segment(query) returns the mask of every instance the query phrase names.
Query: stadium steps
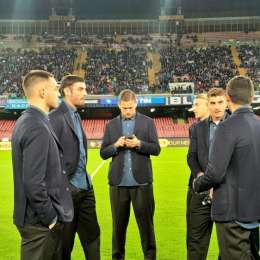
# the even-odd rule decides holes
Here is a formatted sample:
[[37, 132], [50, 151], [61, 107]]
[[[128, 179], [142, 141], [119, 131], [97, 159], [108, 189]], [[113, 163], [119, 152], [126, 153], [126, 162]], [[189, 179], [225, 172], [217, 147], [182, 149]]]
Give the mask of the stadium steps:
[[234, 63], [237, 67], [239, 72], [239, 74], [244, 76], [247, 75], [247, 70], [244, 68], [240, 67], [241, 63], [241, 58], [240, 60], [239, 54], [235, 46], [231, 46], [231, 52], [233, 59]]
[[158, 84], [158, 79], [156, 78], [156, 74], [161, 70], [160, 55], [159, 53], [149, 52], [147, 54], [147, 62], [151, 62], [152, 64], [152, 68], [148, 67], [148, 77], [149, 85], [152, 86]]
[[79, 49], [77, 51], [77, 57], [74, 64], [74, 69], [73, 74], [79, 76], [83, 78], [85, 77], [85, 70], [82, 69], [82, 65], [86, 62], [87, 54], [86, 52]]

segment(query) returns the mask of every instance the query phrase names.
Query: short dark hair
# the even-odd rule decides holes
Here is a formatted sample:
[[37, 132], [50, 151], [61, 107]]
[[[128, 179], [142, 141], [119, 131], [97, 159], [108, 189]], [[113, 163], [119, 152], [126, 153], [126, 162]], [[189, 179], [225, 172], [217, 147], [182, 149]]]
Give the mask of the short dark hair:
[[243, 76], [239, 75], [241, 76], [236, 76], [231, 79], [227, 84], [226, 91], [227, 95], [230, 97], [232, 102], [239, 105], [243, 105], [250, 104], [251, 102], [251, 100], [254, 95], [254, 85], [251, 79], [245, 76]]
[[83, 78], [79, 76], [70, 74], [65, 76], [64, 76], [61, 81], [59, 89], [60, 93], [63, 97], [65, 96], [64, 89], [71, 86], [76, 83], [81, 82], [85, 82]]
[[221, 88], [211, 88], [208, 92], [207, 97], [208, 95], [208, 98], [212, 97], [225, 96], [226, 94], [225, 90]]
[[122, 101], [128, 102], [129, 101], [136, 100], [136, 95], [133, 91], [129, 89], [124, 89], [126, 90], [121, 91], [118, 98], [118, 102], [120, 103]]
[[26, 96], [27, 94], [28, 96], [28, 90], [37, 82], [41, 80], [47, 80], [55, 76], [52, 74], [46, 71], [42, 70], [32, 70], [26, 74], [23, 78], [22, 86]]

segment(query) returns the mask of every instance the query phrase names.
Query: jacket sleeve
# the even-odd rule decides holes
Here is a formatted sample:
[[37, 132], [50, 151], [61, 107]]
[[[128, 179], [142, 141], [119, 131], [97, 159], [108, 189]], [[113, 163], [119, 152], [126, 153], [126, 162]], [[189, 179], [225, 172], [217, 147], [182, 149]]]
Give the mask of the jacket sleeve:
[[191, 126], [189, 129], [189, 136], [190, 142], [187, 157], [187, 162], [192, 174], [194, 178], [196, 178], [198, 173], [203, 171], [201, 170], [200, 164], [198, 160], [198, 145], [197, 138], [196, 123], [192, 125]]
[[55, 218], [57, 214], [52, 204], [52, 202], [48, 194], [45, 180], [46, 178], [47, 163], [49, 148], [49, 141], [50, 137], [48, 132], [45, 128], [35, 125], [29, 132], [24, 140], [23, 145], [23, 165], [22, 174], [23, 182], [25, 193], [29, 202], [31, 206], [37, 213], [39, 218], [44, 225], [49, 225]]
[[225, 178], [226, 173], [234, 148], [235, 142], [233, 134], [231, 130], [229, 130], [227, 126], [223, 124], [220, 124], [217, 129], [214, 137], [212, 143], [212, 148], [210, 152], [208, 165], [204, 175], [195, 179], [193, 187], [196, 192], [200, 192], [205, 191], [222, 183]]
[[139, 140], [141, 141], [141, 143], [140, 147], [136, 149], [137, 152], [142, 154], [149, 155], [153, 155], [158, 156], [160, 153], [161, 149], [159, 143], [158, 137], [155, 125], [153, 120], [152, 119], [148, 121], [149, 125], [148, 136], [148, 141]]
[[101, 158], [105, 160], [109, 158], [118, 154], [118, 150], [114, 145], [110, 137], [110, 133], [111, 129], [110, 130], [110, 126], [109, 122], [106, 126], [102, 143], [100, 151], [100, 154]]

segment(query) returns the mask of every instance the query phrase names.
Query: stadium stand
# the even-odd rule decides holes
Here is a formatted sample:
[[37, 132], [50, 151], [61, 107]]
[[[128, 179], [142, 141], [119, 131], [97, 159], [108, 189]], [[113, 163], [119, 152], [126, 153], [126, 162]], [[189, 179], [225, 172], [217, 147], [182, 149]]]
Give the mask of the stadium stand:
[[11, 139], [12, 132], [15, 124], [15, 121], [13, 120], [0, 120], [0, 139], [5, 139], [3, 138], [10, 139]]
[[158, 76], [161, 88], [167, 89], [169, 82], [195, 82], [196, 93], [197, 92], [207, 91], [211, 87], [224, 87], [227, 81], [234, 76], [238, 72], [232, 58], [231, 51], [229, 47], [224, 46], [222, 47], [194, 48], [186, 49], [171, 47], [161, 49], [160, 53], [161, 55], [161, 61], [162, 69]]
[[1, 72], [0, 79], [0, 95], [5, 94], [9, 94], [15, 96], [23, 96], [23, 93], [21, 85], [22, 83], [22, 76], [32, 69], [44, 69], [49, 71], [54, 74], [56, 79], [60, 80], [62, 77], [68, 73], [72, 73], [74, 66], [74, 61], [76, 57], [76, 53], [75, 49], [55, 48], [46, 48], [37, 50], [16, 50], [8, 48], [0, 51], [0, 68]]
[[246, 68], [247, 72], [248, 75], [252, 78], [254, 82], [259, 84], [260, 82], [260, 48], [259, 46], [249, 45], [240, 45], [238, 49], [240, 60], [241, 58], [241, 67]]
[[136, 48], [127, 48], [122, 50], [100, 49], [88, 49], [88, 57], [85, 65], [86, 73], [86, 80], [88, 92], [92, 94], [98, 94], [119, 93], [122, 89], [126, 88], [130, 88], [136, 92], [136, 93], [145, 92], [148, 90], [148, 78], [147, 74], [148, 64], [146, 60], [146, 52], [144, 49]]
[[[22, 77], [27, 72], [32, 69], [44, 69], [53, 73], [58, 81], [67, 73], [75, 73], [85, 78], [87, 86], [88, 94], [113, 94], [117, 95], [122, 89], [130, 88], [137, 93], [145, 94], [148, 93], [165, 93], [180, 94], [199, 93], [207, 90], [212, 87], [225, 87], [227, 81], [235, 75], [239, 74], [248, 74], [258, 85], [260, 81], [259, 48], [254, 42], [242, 44], [237, 46], [233, 45], [194, 47], [187, 48], [177, 47], [168, 43], [156, 45], [156, 48], [150, 49], [142, 44], [150, 37], [145, 35], [134, 38], [125, 35], [120, 41], [124, 43], [113, 46], [109, 44], [116, 39], [111, 37], [92, 38], [96, 41], [109, 42], [107, 46], [97, 47], [79, 48], [67, 47], [69, 48], [50, 47], [35, 49], [13, 49], [9, 48], [0, 50], [0, 67], [1, 71], [0, 80], [0, 95], [6, 95], [14, 97], [20, 97], [24, 95], [21, 87]], [[170, 89], [168, 84], [172, 82], [192, 82], [196, 85], [194, 91], [191, 87], [183, 89], [183, 88]], [[228, 34], [222, 33], [223, 34], [216, 33], [213, 39], [224, 39], [231, 35], [233, 37], [238, 37], [239, 33]], [[201, 36], [189, 35], [189, 39], [196, 42]], [[206, 35], [213, 38], [212, 33]]]

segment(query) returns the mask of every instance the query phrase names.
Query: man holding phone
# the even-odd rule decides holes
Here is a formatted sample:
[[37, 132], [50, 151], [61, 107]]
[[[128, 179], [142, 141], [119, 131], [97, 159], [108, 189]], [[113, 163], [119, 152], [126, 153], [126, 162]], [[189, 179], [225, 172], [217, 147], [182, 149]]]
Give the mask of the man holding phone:
[[144, 259], [148, 260], [152, 260], [156, 259], [156, 248], [153, 219], [154, 211], [154, 202], [152, 181], [152, 169], [150, 155], [159, 155], [160, 149], [156, 129], [153, 120], [146, 116], [136, 112], [137, 100], [135, 93], [128, 89], [121, 92], [119, 96], [119, 108], [122, 113], [107, 124], [100, 152], [101, 157], [104, 159], [112, 158], [109, 171], [110, 196], [113, 224], [112, 260], [125, 259], [125, 248], [126, 232], [130, 214], [130, 207], [132, 203], [141, 238]]

